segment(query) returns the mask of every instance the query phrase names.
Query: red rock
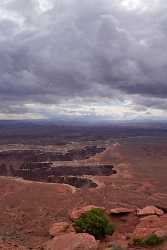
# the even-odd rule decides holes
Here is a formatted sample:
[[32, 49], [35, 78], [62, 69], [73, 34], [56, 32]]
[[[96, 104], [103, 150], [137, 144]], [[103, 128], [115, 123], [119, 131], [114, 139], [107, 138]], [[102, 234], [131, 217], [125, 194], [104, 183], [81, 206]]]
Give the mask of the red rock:
[[109, 248], [105, 249], [105, 250], [110, 249], [110, 250], [113, 249], [126, 249], [128, 248], [129, 240], [128, 238], [127, 240], [127, 235], [121, 232], [115, 232], [115, 233], [112, 237], [110, 244], [109, 242], [109, 247], [111, 248], [107, 249]]
[[137, 225], [135, 230], [133, 234], [133, 238], [142, 238], [147, 236], [151, 234], [155, 234], [160, 237], [167, 237], [167, 215], [162, 215], [164, 216], [159, 217], [155, 215], [151, 215], [153, 216], [148, 216], [141, 219], [139, 224]]
[[160, 216], [164, 214], [164, 212], [160, 209], [154, 206], [148, 206], [142, 209], [137, 209], [137, 215], [140, 216], [156, 215]]
[[22, 246], [17, 244], [16, 242], [12, 241], [7, 241], [9, 240], [6, 241], [0, 240], [0, 249], [3, 250], [26, 250], [28, 249]]
[[52, 236], [60, 235], [61, 234], [65, 232], [66, 232], [69, 227], [69, 224], [66, 222], [58, 222], [60, 223], [56, 223], [52, 224], [49, 230], [49, 234]]
[[70, 219], [73, 221], [77, 220], [81, 215], [89, 211], [94, 208], [99, 208], [103, 210], [105, 210], [105, 208], [103, 207], [99, 207], [92, 205], [88, 205], [90, 206], [86, 206], [81, 208], [74, 208], [70, 214], [69, 215]]
[[134, 209], [126, 208], [122, 207], [118, 207], [118, 208], [111, 209], [110, 212], [111, 214], [115, 215], [119, 215], [133, 213], [134, 211]]
[[72, 233], [68, 233], [54, 238], [48, 242], [45, 249], [48, 250], [97, 250], [97, 243], [94, 237], [88, 234], [84, 233], [80, 234]]
[[165, 242], [161, 248], [161, 250], [167, 250], [167, 242]]

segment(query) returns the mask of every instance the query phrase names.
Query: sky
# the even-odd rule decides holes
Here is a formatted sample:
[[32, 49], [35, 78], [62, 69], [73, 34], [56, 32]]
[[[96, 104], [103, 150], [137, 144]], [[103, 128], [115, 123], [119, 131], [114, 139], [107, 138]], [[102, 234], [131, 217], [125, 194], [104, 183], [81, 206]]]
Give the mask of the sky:
[[167, 119], [167, 0], [162, 0], [0, 0], [0, 119], [71, 119], [118, 120], [156, 120]]

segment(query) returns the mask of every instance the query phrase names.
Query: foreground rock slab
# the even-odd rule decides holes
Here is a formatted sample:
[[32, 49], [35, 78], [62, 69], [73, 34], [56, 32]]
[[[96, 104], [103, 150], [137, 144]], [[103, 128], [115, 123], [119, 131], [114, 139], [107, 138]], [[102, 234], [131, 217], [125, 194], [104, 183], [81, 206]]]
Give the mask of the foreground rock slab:
[[66, 232], [70, 225], [66, 222], [58, 222], [60, 223], [56, 223], [52, 224], [49, 230], [49, 234], [53, 237], [54, 237], [61, 234]]
[[156, 215], [150, 215], [152, 216], [148, 216], [141, 219], [139, 224], [137, 226], [133, 234], [133, 238], [143, 238], [150, 235], [151, 234], [155, 234], [160, 237], [167, 237], [167, 215], [162, 215], [164, 216], [159, 217]]
[[154, 206], [148, 206], [142, 209], [137, 209], [137, 215], [140, 216], [156, 215], [160, 216], [164, 214], [164, 212], [160, 209]]
[[105, 210], [105, 208], [103, 207], [98, 207], [93, 205], [89, 205], [81, 208], [74, 208], [70, 214], [69, 215], [70, 219], [73, 221], [77, 220], [81, 215], [89, 211], [94, 208], [99, 208], [103, 210]]
[[70, 233], [59, 236], [58, 236], [49, 241], [44, 249], [47, 250], [97, 250], [98, 245], [94, 237], [88, 234], [84, 233], [80, 234], [73, 233]]

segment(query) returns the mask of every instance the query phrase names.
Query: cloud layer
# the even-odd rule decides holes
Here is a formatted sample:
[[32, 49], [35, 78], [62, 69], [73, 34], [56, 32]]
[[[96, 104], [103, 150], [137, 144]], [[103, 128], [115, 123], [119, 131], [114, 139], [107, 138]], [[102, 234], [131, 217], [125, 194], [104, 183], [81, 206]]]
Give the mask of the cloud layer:
[[2, 0], [0, 4], [0, 108], [0, 118], [32, 118], [66, 116], [81, 116], [88, 115], [118, 119], [144, 118], [162, 117], [166, 116], [167, 98], [167, 11], [167, 4], [165, 0], [86, 0], [82, 1], [74, 0]]

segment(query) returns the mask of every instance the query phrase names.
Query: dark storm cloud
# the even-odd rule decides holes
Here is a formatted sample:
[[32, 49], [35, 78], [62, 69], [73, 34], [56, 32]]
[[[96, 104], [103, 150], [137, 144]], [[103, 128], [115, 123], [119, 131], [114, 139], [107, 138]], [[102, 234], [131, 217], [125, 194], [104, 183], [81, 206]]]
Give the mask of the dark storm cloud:
[[141, 96], [139, 95], [135, 97], [137, 102], [138, 106], [136, 106], [137, 111], [138, 109], [142, 109], [141, 110], [148, 108], [148, 107], [151, 108], [155, 108], [161, 110], [166, 110], [167, 104], [167, 99], [163, 98], [165, 99], [155, 97], [151, 97], [149, 98], [146, 96]]
[[121, 4], [126, 1], [98, 0], [88, 0], [82, 1], [74, 0], [48, 1], [51, 7], [47, 9], [41, 9], [43, 2], [39, 0], [13, 0], [7, 1], [3, 0], [0, 4], [1, 17], [0, 22], [0, 100], [1, 104], [0, 113], [22, 113], [30, 111], [23, 105], [33, 103], [52, 104], [66, 103], [66, 100], [78, 97], [84, 98], [93, 97], [107, 97], [113, 99], [123, 99], [132, 100], [134, 107], [140, 106], [151, 108], [165, 109], [164, 100], [167, 96], [167, 45], [166, 41], [167, 37], [167, 4], [163, 1], [142, 1], [138, 8], [130, 9]]

